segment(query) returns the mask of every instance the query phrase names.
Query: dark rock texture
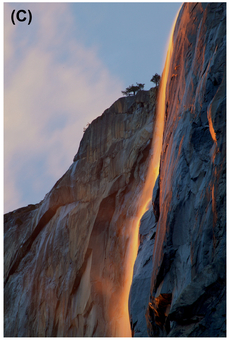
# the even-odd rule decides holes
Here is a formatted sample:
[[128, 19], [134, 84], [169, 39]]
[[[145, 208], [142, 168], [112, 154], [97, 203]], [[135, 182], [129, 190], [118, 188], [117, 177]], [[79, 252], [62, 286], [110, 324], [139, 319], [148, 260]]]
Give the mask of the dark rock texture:
[[147, 315], [149, 336], [202, 336], [226, 336], [225, 316], [226, 312], [225, 294], [226, 268], [226, 3], [185, 3], [180, 12], [175, 28], [173, 42], [174, 46], [167, 85], [167, 115], [165, 124], [159, 176], [159, 213], [154, 247], [150, 302]]
[[140, 243], [137, 258], [135, 262], [134, 269], [134, 275], [131, 287], [129, 302], [130, 318], [132, 331], [132, 335], [136, 337], [148, 337], [146, 320], [144, 311], [145, 312], [148, 306], [149, 298], [150, 285], [151, 281], [152, 269], [152, 250], [154, 245], [156, 230], [155, 218], [151, 207], [142, 217], [139, 231], [140, 239]]

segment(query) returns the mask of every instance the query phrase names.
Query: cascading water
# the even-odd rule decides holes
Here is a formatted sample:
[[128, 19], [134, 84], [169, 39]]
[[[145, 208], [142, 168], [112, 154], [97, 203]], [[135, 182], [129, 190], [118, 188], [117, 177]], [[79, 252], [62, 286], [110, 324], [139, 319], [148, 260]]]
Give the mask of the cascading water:
[[124, 337], [131, 337], [131, 333], [129, 317], [128, 304], [129, 294], [132, 282], [134, 265], [137, 255], [139, 243], [139, 229], [141, 217], [147, 210], [152, 198], [152, 194], [155, 183], [159, 173], [160, 159], [162, 144], [164, 127], [165, 105], [165, 98], [167, 81], [170, 65], [170, 61], [173, 50], [173, 35], [174, 29], [179, 12], [179, 10], [171, 32], [166, 60], [160, 84], [157, 101], [156, 116], [156, 120], [154, 128], [151, 152], [152, 157], [149, 166], [143, 190], [139, 199], [137, 213], [133, 221], [131, 237], [126, 267], [126, 275], [125, 286], [123, 290], [123, 295], [121, 299], [123, 305], [122, 308], [122, 315], [119, 325], [118, 335]]

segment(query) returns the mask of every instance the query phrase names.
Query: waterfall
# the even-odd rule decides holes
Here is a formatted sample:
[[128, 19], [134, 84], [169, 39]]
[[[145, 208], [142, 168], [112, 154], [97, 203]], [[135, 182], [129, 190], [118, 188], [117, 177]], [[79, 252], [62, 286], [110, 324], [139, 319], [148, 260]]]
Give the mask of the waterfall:
[[179, 12], [178, 12], [171, 31], [170, 38], [167, 51], [167, 55], [163, 72], [160, 83], [156, 107], [156, 118], [153, 132], [153, 136], [151, 150], [151, 158], [143, 190], [138, 201], [138, 210], [132, 225], [132, 231], [126, 267], [126, 275], [127, 277], [123, 291], [123, 298], [121, 299], [123, 304], [123, 316], [119, 326], [121, 329], [117, 332], [122, 336], [131, 337], [131, 332], [129, 319], [128, 304], [129, 294], [133, 276], [133, 271], [134, 265], [137, 255], [139, 243], [139, 231], [140, 221], [143, 215], [148, 209], [148, 207], [152, 199], [152, 195], [155, 183], [159, 173], [160, 159], [163, 137], [165, 110], [165, 102], [167, 81], [170, 65], [170, 61], [173, 51], [173, 37], [174, 29]]

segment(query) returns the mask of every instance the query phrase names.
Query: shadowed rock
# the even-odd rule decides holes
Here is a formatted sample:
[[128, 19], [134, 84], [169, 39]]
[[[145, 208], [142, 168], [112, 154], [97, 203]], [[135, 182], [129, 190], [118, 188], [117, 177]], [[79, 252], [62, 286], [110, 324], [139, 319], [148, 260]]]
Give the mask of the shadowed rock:
[[[181, 9], [174, 32], [174, 52], [171, 59], [169, 76], [167, 86], [167, 116], [165, 126], [160, 168], [159, 216], [153, 254], [153, 264], [150, 302], [148, 312], [148, 330], [150, 336], [225, 336], [225, 300], [226, 220], [225, 207], [226, 188], [226, 86], [226, 7], [225, 3], [187, 4]], [[165, 318], [161, 317], [160, 306], [155, 301], [165, 294], [171, 295], [171, 304]]]

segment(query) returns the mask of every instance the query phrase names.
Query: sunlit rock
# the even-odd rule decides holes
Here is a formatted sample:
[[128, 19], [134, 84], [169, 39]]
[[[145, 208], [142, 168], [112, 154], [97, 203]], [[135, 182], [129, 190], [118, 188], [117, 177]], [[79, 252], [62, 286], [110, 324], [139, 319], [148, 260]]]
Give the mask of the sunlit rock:
[[[225, 312], [226, 211], [226, 90], [226, 44], [225, 23], [226, 3], [185, 3], [182, 7], [175, 26], [172, 49], [166, 81], [167, 85], [163, 105], [164, 132], [161, 128], [159, 136], [163, 136], [162, 151], [156, 149], [152, 153], [151, 145], [157, 136], [155, 108], [155, 89], [140, 91], [137, 95], [119, 99], [87, 127], [77, 152], [70, 167], [40, 203], [16, 210], [4, 216], [4, 325], [5, 336], [39, 337], [128, 336], [143, 336], [202, 337], [225, 336]], [[156, 151], [161, 154], [159, 174], [152, 196], [151, 184], [157, 179], [158, 163], [155, 172], [146, 177]], [[152, 198], [147, 209], [141, 200], [150, 187]], [[134, 259], [132, 255], [139, 248], [132, 279]], [[136, 232], [141, 217], [138, 241]]]
[[132, 269], [127, 262], [129, 243], [139, 208], [138, 199], [144, 184], [149, 157], [155, 113], [155, 95], [153, 89], [149, 91], [141, 91], [137, 95], [119, 99], [99, 117], [92, 122], [86, 130], [73, 163], [40, 204], [20, 209], [5, 215], [5, 336], [123, 336], [131, 335], [128, 310], [128, 298]]

